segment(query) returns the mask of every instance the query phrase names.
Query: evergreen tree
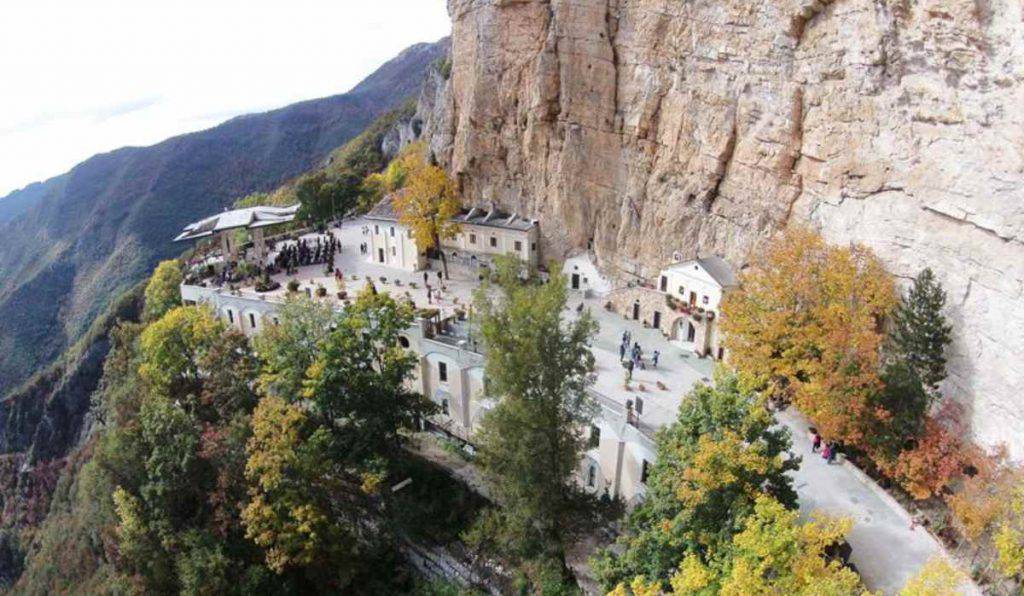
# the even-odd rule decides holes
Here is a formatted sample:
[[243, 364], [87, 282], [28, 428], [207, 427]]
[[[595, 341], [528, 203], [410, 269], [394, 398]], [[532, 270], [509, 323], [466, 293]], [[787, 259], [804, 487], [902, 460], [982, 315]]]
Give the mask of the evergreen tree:
[[946, 299], [946, 294], [930, 268], [925, 268], [917, 276], [909, 293], [894, 312], [891, 339], [895, 356], [914, 370], [926, 388], [934, 394], [946, 376], [946, 360], [944, 352], [951, 340], [952, 328], [947, 322], [942, 312]]
[[577, 490], [572, 477], [584, 450], [583, 430], [589, 426], [596, 409], [587, 393], [594, 359], [587, 346], [596, 331], [596, 324], [587, 312], [571, 323], [562, 319], [568, 293], [560, 276], [543, 285], [520, 278], [521, 264], [512, 257], [500, 259], [497, 266], [497, 289], [486, 285], [476, 294], [480, 331], [487, 357], [486, 368], [491, 393], [502, 400], [484, 419], [478, 434], [479, 466], [500, 509], [487, 514], [470, 535], [470, 542], [484, 549], [492, 549], [519, 562], [535, 585], [547, 585], [564, 575], [564, 544]]

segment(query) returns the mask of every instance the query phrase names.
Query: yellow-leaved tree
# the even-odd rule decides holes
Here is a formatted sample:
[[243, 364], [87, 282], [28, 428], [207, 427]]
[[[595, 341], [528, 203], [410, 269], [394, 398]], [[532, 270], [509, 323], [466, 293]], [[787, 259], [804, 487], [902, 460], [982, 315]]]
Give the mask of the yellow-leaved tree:
[[179, 264], [176, 260], [165, 260], [158, 265], [147, 284], [144, 292], [145, 300], [143, 317], [145, 321], [153, 321], [160, 318], [171, 309], [181, 304], [180, 293], [180, 288], [183, 278]]
[[[701, 595], [745, 596], [753, 594], [785, 594], [789, 596], [853, 596], [867, 593], [858, 575], [839, 561], [828, 556], [827, 550], [846, 536], [852, 526], [848, 519], [820, 517], [806, 523], [799, 522], [799, 512], [789, 510], [771, 497], [763, 495], [758, 497], [752, 514], [744, 520], [742, 530], [734, 536], [730, 544], [712, 555], [707, 564], [696, 554], [687, 555], [678, 565], [678, 570], [671, 578], [672, 593], [676, 595]], [[658, 583], [636, 578], [627, 586], [621, 583], [611, 594], [644, 596], [662, 593]]]
[[454, 218], [462, 209], [455, 184], [444, 169], [429, 162], [426, 145], [421, 142], [410, 146], [403, 155], [402, 162], [405, 172], [404, 187], [394, 194], [393, 205], [401, 223], [409, 228], [420, 250], [439, 249], [445, 278], [448, 279], [448, 268], [444, 252], [440, 249], [442, 240], [453, 238], [460, 230], [459, 224]]
[[742, 288], [726, 297], [722, 307], [722, 328], [727, 338], [732, 361], [750, 385], [773, 396], [791, 400], [818, 425], [825, 438], [861, 445], [879, 413], [870, 402], [882, 386], [879, 376], [881, 346], [884, 339], [882, 323], [899, 299], [891, 278], [875, 255], [864, 246], [830, 246], [812, 230], [793, 228], [777, 238], [741, 279]]
[[910, 579], [900, 591], [899, 596], [957, 596], [965, 593], [961, 586], [967, 579], [966, 575], [944, 558], [937, 556], [928, 561], [915, 576]]

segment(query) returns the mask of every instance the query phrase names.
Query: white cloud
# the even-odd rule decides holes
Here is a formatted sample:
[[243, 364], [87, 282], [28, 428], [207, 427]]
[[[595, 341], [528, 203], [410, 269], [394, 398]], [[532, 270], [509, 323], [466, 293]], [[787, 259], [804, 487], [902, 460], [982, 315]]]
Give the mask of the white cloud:
[[301, 100], [344, 92], [411, 43], [438, 40], [451, 30], [444, 0], [293, 0], [289, 1], [185, 0], [158, 2], [134, 0], [93, 0], [89, 2], [41, 1], [5, 3], [3, 33], [0, 42], [0, 197], [25, 184], [59, 174], [92, 155], [127, 145], [148, 145], [180, 133], [207, 128], [238, 114], [269, 109]]

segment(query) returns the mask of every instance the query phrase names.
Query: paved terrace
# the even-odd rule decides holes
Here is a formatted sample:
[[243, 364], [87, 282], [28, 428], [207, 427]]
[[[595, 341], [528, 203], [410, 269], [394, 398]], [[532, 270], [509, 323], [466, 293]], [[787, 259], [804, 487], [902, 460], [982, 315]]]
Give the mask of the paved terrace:
[[[853, 548], [852, 560], [869, 588], [893, 594], [933, 556], [944, 556], [942, 545], [922, 528], [911, 529], [908, 512], [849, 464], [826, 465], [817, 454], [811, 454], [806, 422], [794, 411], [782, 412], [779, 422], [792, 430], [795, 454], [803, 456], [802, 468], [793, 474], [804, 518], [818, 511], [851, 517], [856, 522], [848, 540]], [[594, 392], [605, 409], [623, 413], [627, 400], [644, 399], [638, 426], [644, 436], [652, 438], [656, 429], [673, 421], [682, 398], [697, 382], [710, 382], [714, 362], [696, 357], [664, 338], [658, 330], [643, 328], [639, 323], [604, 309], [602, 297], [583, 298], [573, 293], [566, 310], [573, 319], [580, 304], [591, 312], [601, 327], [591, 346], [596, 360]], [[443, 316], [452, 315], [457, 308], [470, 304], [479, 279], [475, 273], [455, 266], [440, 299], [435, 295], [438, 282], [436, 271], [428, 272], [429, 284], [436, 290], [429, 305], [422, 272], [412, 273], [369, 263], [358, 247], [366, 238], [362, 233], [363, 221], [357, 219], [332, 230], [341, 242], [341, 252], [335, 256], [335, 266], [343, 272], [345, 288], [352, 297], [372, 278], [378, 290], [412, 299], [419, 307], [439, 307]], [[340, 289], [332, 276], [324, 275], [324, 265], [302, 266], [296, 276], [274, 275], [283, 288], [269, 293], [257, 294], [251, 286], [238, 289], [242, 297], [275, 301], [284, 299], [287, 281], [294, 278], [313, 291], [319, 284], [328, 289], [328, 300], [337, 304], [335, 293]], [[647, 361], [654, 350], [661, 352], [658, 368], [635, 369], [629, 391], [624, 386], [625, 372], [619, 361], [618, 347], [624, 330], [630, 330], [633, 340], [640, 343]], [[964, 593], [977, 593], [973, 586], [966, 586]], [[659, 381], [665, 386], [664, 391], [656, 386]]]
[[[599, 322], [599, 332], [592, 345], [596, 363], [596, 379], [593, 392], [604, 406], [624, 413], [627, 400], [643, 399], [643, 410], [639, 417], [639, 427], [645, 436], [652, 437], [656, 429], [673, 421], [681, 399], [698, 381], [710, 381], [713, 361], [698, 358], [665, 339], [658, 330], [642, 328], [637, 322], [624, 319], [622, 315], [604, 310], [603, 297], [582, 298], [580, 294], [572, 293], [566, 313], [571, 318], [577, 317], [577, 307], [582, 303]], [[251, 284], [237, 289], [237, 296], [256, 300], [283, 301], [287, 294], [287, 283], [292, 279], [299, 280], [302, 292], [307, 288], [313, 293], [320, 284], [328, 290], [326, 301], [340, 305], [335, 293], [343, 289], [353, 298], [371, 279], [379, 291], [413, 300], [417, 306], [439, 308], [443, 317], [454, 314], [457, 308], [466, 308], [472, 301], [472, 294], [479, 284], [478, 272], [464, 267], [450, 266], [451, 279], [443, 282], [444, 290], [438, 295], [439, 282], [436, 271], [427, 271], [427, 278], [432, 290], [429, 304], [423, 272], [409, 272], [368, 262], [358, 247], [369, 238], [363, 235], [364, 220], [353, 220], [330, 230], [341, 243], [341, 251], [335, 255], [335, 266], [344, 276], [344, 288], [337, 283], [333, 275], [326, 275], [324, 264], [300, 267], [296, 275], [277, 274], [272, 277], [282, 285], [272, 292], [258, 293]], [[641, 344], [647, 369], [635, 369], [629, 391], [624, 389], [625, 369], [621, 366], [618, 349], [622, 334], [627, 328], [632, 334], [632, 340]], [[654, 349], [661, 353], [657, 370], [649, 363]], [[279, 244], [267, 257], [272, 261], [283, 244]], [[318, 235], [306, 234], [305, 238], [312, 242]], [[665, 389], [658, 389], [657, 382], [663, 383]]]

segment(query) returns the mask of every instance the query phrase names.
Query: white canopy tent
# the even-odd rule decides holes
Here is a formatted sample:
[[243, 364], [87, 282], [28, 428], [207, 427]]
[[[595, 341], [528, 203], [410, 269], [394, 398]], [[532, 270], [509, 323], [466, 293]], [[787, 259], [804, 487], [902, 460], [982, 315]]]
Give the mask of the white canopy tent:
[[225, 259], [234, 259], [238, 248], [228, 232], [243, 228], [251, 231], [257, 259], [262, 262], [266, 255], [266, 249], [263, 232], [264, 227], [292, 222], [295, 218], [301, 205], [297, 204], [286, 207], [258, 206], [227, 211], [187, 225], [179, 235], [174, 238], [175, 242], [200, 239], [219, 234]]

